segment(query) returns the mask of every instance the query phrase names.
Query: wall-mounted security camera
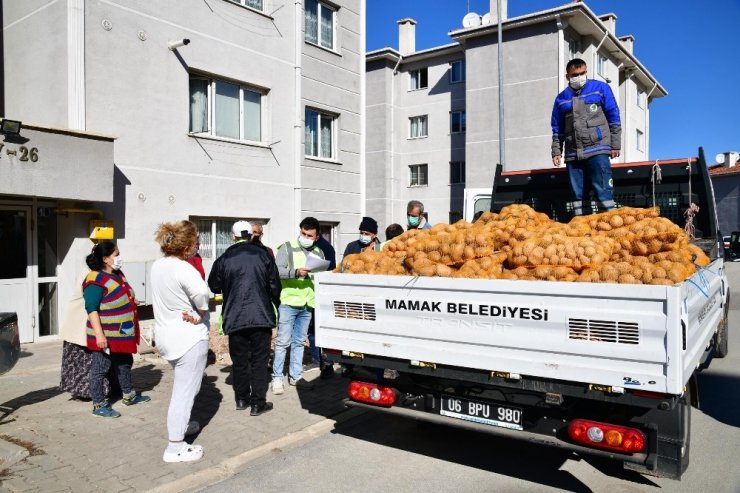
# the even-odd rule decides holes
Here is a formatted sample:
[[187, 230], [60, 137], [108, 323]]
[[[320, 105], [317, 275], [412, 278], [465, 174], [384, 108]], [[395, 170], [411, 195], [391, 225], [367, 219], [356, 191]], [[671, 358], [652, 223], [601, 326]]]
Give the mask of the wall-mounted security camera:
[[184, 38], [182, 39], [169, 41], [167, 45], [169, 50], [173, 51], [180, 47], [187, 45], [190, 43], [190, 39]]

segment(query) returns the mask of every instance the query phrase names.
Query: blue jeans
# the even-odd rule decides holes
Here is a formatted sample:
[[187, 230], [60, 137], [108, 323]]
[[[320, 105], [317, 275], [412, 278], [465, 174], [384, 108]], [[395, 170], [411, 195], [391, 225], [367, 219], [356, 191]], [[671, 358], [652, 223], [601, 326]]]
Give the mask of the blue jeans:
[[613, 197], [613, 186], [609, 155], [605, 154], [599, 154], [586, 159], [567, 162], [567, 169], [573, 195], [572, 205], [575, 215], [583, 215], [584, 203], [590, 204], [590, 193], [592, 189], [600, 209], [611, 210], [616, 206]]
[[312, 315], [312, 309], [307, 307], [299, 308], [281, 304], [279, 308], [279, 321], [273, 361], [273, 379], [282, 379], [287, 349], [290, 345], [290, 362], [288, 375], [296, 381], [301, 378], [304, 349], [304, 343]]

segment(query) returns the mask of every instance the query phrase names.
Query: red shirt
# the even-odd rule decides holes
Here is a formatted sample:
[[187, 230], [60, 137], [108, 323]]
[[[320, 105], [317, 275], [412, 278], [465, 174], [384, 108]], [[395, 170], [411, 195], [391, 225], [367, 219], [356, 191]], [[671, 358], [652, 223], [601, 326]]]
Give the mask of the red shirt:
[[205, 280], [205, 270], [204, 272], [202, 257], [197, 253], [192, 257], [185, 260], [194, 267], [200, 274], [203, 280]]

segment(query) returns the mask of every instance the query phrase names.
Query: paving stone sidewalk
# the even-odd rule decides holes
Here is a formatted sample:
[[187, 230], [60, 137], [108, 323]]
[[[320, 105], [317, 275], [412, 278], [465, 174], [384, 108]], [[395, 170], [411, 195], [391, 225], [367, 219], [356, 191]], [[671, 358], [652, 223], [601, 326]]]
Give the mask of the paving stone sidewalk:
[[205, 457], [196, 463], [167, 464], [162, 461], [162, 454], [167, 443], [166, 416], [172, 385], [172, 371], [167, 362], [154, 355], [137, 356], [133, 370], [134, 386], [152, 397], [151, 402], [129, 407], [119, 402], [113, 405], [123, 415], [117, 419], [93, 417], [91, 403], [71, 400], [69, 394], [58, 391], [61, 342], [25, 344], [18, 366], [0, 378], [0, 439], [26, 447], [31, 454], [25, 459], [5, 468], [0, 462], [0, 491], [73, 491], [77, 492], [96, 491], [116, 492], [149, 490], [217, 466], [246, 452], [305, 429], [343, 411], [341, 400], [346, 394], [347, 381], [336, 375], [334, 379], [320, 380], [316, 369], [306, 374], [315, 384], [315, 389], [298, 391], [290, 386], [282, 396], [274, 396], [268, 391], [268, 399], [275, 404], [275, 410], [258, 417], [250, 417], [248, 411], [236, 411], [230, 380], [230, 367], [214, 365], [208, 367], [192, 414], [203, 428], [194, 441], [204, 447]]

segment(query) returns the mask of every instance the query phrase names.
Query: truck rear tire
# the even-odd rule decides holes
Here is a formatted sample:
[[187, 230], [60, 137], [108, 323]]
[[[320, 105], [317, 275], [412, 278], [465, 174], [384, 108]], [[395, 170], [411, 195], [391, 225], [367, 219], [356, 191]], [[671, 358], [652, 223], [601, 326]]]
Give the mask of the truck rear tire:
[[715, 340], [714, 351], [714, 358], [723, 358], [727, 356], [729, 352], [728, 343], [729, 310], [730, 300], [730, 292], [728, 291], [726, 303], [725, 304], [723, 317], [720, 323]]

